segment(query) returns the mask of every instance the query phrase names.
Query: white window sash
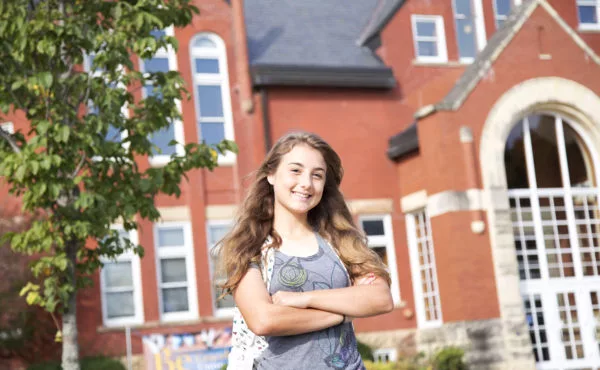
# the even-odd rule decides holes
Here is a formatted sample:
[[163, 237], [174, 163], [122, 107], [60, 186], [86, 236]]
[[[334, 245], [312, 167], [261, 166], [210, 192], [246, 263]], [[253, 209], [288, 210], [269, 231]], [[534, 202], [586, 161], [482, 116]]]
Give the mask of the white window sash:
[[[215, 299], [216, 295], [216, 288], [217, 284], [224, 283], [226, 279], [224, 278], [213, 279], [215, 268], [213, 265], [212, 260], [210, 255], [211, 251], [214, 246], [207, 240], [207, 249], [209, 265], [209, 269], [211, 285], [211, 293], [213, 308], [213, 315], [217, 317], [233, 317], [234, 311], [234, 307], [228, 308], [218, 308], [217, 303]], [[232, 220], [211, 220], [207, 222], [207, 239], [210, 234], [212, 227], [225, 226], [231, 226], [233, 222]]]
[[[444, 63], [448, 61], [447, 52], [446, 41], [443, 17], [435, 15], [415, 15], [417, 14], [411, 16], [414, 49], [416, 61], [430, 63]], [[438, 56], [425, 56], [419, 55], [419, 51], [418, 42], [421, 41], [435, 42]], [[417, 32], [417, 24], [421, 22], [432, 23], [435, 25], [435, 30], [436, 36], [420, 36]]]
[[[228, 140], [234, 140], [234, 134], [232, 108], [228, 70], [227, 55], [225, 45], [221, 38], [215, 34], [209, 33], [200, 33], [191, 39], [190, 47], [191, 66], [194, 86], [193, 87], [194, 105], [197, 123], [207, 122], [209, 117], [203, 116], [200, 111], [200, 103], [197, 90], [198, 85], [218, 85], [221, 89], [221, 99], [223, 111], [223, 116], [218, 118], [223, 119], [224, 127], [224, 137]], [[201, 58], [218, 59], [219, 73], [196, 73], [195, 68], [195, 59], [203, 59]], [[229, 152], [225, 155], [219, 155], [218, 160], [219, 165], [231, 165], [235, 163], [236, 157], [234, 153]], [[193, 44], [196, 38], [205, 37], [212, 41], [216, 46], [216, 48], [194, 47]], [[200, 128], [198, 126], [198, 141], [201, 137]]]
[[[473, 29], [474, 35], [476, 52], [480, 51], [485, 47], [486, 43], [485, 21], [483, 15], [483, 6], [481, 0], [469, 0], [471, 3]], [[452, 1], [454, 21], [456, 32], [456, 42], [459, 55], [459, 59], [461, 63], [472, 63], [476, 57], [466, 57], [460, 56], [460, 52], [458, 38], [457, 20], [468, 19], [468, 15], [460, 13], [457, 13], [456, 0]]]
[[[184, 145], [185, 141], [185, 136], [183, 126], [181, 120], [173, 120], [172, 124], [174, 133], [174, 140], [178, 143], [175, 147], [175, 154], [182, 157], [185, 153]], [[166, 49], [164, 48], [159, 49], [150, 59], [157, 58], [168, 58], [169, 71], [177, 71], [177, 57], [173, 48], [169, 45]], [[149, 162], [151, 166], [156, 167], [162, 166], [170, 162], [170, 155], [161, 154], [149, 155]], [[174, 30], [172, 26], [165, 28], [165, 36], [174, 36]], [[181, 114], [182, 109], [180, 100], [176, 100], [175, 103], [178, 110]], [[144, 60], [140, 58], [139, 63], [143, 72], [145, 67]], [[145, 89], [142, 89], [142, 95], [145, 99]]]
[[[422, 281], [421, 274], [421, 270], [431, 268], [433, 273], [433, 278], [437, 279], [434, 251], [432, 251], [432, 257], [430, 262], [422, 265], [419, 257], [419, 241], [417, 237], [416, 230], [417, 225], [416, 220], [419, 214], [423, 214], [423, 210], [406, 214], [406, 222], [407, 234], [411, 272], [415, 302], [415, 308], [417, 319], [418, 328], [430, 328], [442, 326], [443, 321], [442, 317], [441, 302], [439, 295], [439, 285], [435, 281], [435, 291], [432, 281]], [[438, 305], [437, 310], [438, 320], [427, 320], [424, 303], [425, 299], [432, 296], [436, 296]], [[421, 238], [431, 238], [431, 235], [421, 235]], [[423, 291], [423, 285], [427, 282], [427, 291]], [[424, 222], [427, 222], [427, 217], [424, 215]], [[431, 232], [430, 225], [428, 225], [429, 234]]]
[[[190, 222], [163, 222], [154, 225], [154, 233], [157, 274], [160, 319], [164, 322], [170, 322], [188, 320], [193, 320], [198, 318], [198, 306], [193, 242]], [[172, 282], [166, 283], [162, 282], [161, 260], [166, 259], [173, 259], [176, 258], [185, 259], [186, 273], [186, 282]], [[187, 288], [187, 296], [188, 310], [179, 312], [164, 312], [163, 289], [170, 289], [172, 288]], [[160, 229], [174, 229], [182, 229], [184, 236], [184, 245], [171, 247], [167, 246], [161, 247], [158, 243], [158, 234]]]
[[386, 248], [386, 253], [388, 261], [388, 270], [392, 283], [390, 288], [393, 300], [395, 306], [399, 306], [401, 302], [401, 295], [398, 276], [393, 231], [391, 220], [391, 216], [388, 214], [381, 214], [377, 215], [367, 215], [359, 216], [359, 222], [361, 226], [363, 221], [382, 221], [384, 228], [384, 235], [368, 236], [368, 243], [370, 248], [374, 247], [383, 246]]
[[[129, 250], [114, 259], [101, 258], [102, 263], [130, 262], [132, 275], [132, 287], [122, 287], [108, 288], [105, 283], [104, 272], [100, 270], [100, 282], [102, 314], [104, 326], [109, 327], [118, 327], [128, 325], [138, 325], [144, 322], [142, 289], [141, 278], [140, 258]], [[133, 291], [134, 312], [133, 316], [113, 318], [108, 318], [107, 303], [107, 294], [112, 293], [129, 292]], [[129, 232], [129, 239], [134, 245], [138, 243], [138, 235], [134, 229]], [[118, 230], [123, 228], [115, 226], [112, 229]]]
[[[577, 0], [576, 5], [576, 9], [579, 27], [580, 30], [596, 30], [600, 29], [600, 0]], [[596, 17], [597, 23], [582, 23], [579, 17], [579, 6], [594, 6], [596, 11]]]

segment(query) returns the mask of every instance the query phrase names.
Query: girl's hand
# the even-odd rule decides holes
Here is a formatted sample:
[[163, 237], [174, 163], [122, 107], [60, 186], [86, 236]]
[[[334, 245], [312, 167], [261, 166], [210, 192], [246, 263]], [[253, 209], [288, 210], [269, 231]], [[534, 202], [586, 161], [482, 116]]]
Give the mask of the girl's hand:
[[277, 305], [299, 308], [308, 308], [309, 304], [308, 295], [302, 292], [298, 292], [278, 291], [272, 297], [272, 302]]

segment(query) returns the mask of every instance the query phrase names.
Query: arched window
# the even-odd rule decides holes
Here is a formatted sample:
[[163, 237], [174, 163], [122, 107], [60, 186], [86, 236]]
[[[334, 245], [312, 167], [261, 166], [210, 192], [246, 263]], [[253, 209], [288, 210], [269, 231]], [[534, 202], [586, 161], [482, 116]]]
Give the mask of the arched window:
[[[566, 366], [576, 363], [584, 367], [594, 362], [598, 355], [598, 345], [594, 336], [595, 330], [600, 330], [600, 320], [593, 318], [600, 313], [600, 229], [600, 190], [597, 183], [592, 154], [584, 133], [575, 123], [555, 114], [541, 113], [525, 117], [514, 126], [507, 139], [504, 155], [513, 232], [525, 311], [536, 362], [550, 365], [560, 363]], [[585, 322], [595, 327], [587, 331]]]
[[191, 41], [190, 50], [192, 61], [192, 70], [196, 113], [199, 137], [200, 141], [213, 146], [224, 139], [233, 140], [233, 135], [229, 83], [227, 69], [226, 51], [224, 43], [216, 34], [203, 33], [195, 36]]

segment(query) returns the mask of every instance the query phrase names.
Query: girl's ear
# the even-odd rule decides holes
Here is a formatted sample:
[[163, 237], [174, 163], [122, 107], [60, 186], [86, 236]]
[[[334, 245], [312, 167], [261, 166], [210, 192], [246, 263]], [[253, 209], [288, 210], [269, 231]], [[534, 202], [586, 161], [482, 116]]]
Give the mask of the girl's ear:
[[274, 178], [273, 174], [271, 174], [267, 176], [267, 180], [270, 185], [273, 185], [274, 183]]

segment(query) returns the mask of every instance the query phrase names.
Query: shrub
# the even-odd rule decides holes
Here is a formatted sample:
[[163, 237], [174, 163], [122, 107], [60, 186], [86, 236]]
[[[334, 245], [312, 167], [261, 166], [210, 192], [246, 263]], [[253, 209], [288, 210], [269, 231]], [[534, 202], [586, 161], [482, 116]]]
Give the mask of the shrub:
[[369, 361], [373, 362], [374, 360], [373, 352], [372, 348], [368, 345], [362, 342], [357, 340], [357, 348], [360, 355], [363, 361]]
[[395, 370], [396, 368], [396, 363], [392, 363], [392, 362], [388, 363], [376, 362], [365, 360], [363, 361], [367, 370]]
[[[126, 370], [126, 368], [120, 361], [108, 357], [100, 356], [93, 357], [87, 357], [82, 359], [80, 364], [81, 370]], [[30, 365], [26, 370], [63, 370], [59, 362], [46, 362]]]
[[464, 355], [464, 351], [460, 348], [456, 347], [446, 347], [437, 352], [434, 357], [433, 362], [434, 368], [437, 370], [465, 370], [468, 368], [466, 364], [463, 359]]

